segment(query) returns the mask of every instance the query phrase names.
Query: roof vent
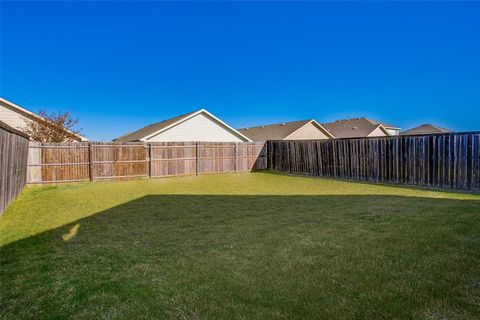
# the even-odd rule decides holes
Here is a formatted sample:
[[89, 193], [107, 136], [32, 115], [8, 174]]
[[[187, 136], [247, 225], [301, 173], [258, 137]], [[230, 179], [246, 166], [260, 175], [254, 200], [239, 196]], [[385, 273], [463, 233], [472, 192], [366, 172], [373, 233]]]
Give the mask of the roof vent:
[[353, 129], [351, 130], [355, 130], [359, 129], [355, 126], [351, 128]]
[[285, 126], [286, 124], [287, 123], [282, 123], [281, 126]]
[[262, 125], [261, 128], [264, 128], [266, 126]]

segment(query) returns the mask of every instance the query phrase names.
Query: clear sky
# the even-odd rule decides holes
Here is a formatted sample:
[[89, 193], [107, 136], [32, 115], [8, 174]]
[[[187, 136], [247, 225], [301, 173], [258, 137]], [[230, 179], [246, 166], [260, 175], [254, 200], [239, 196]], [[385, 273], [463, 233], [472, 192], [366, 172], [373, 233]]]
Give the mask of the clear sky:
[[348, 117], [367, 116], [406, 128], [423, 123], [434, 123], [458, 130], [480, 130], [480, 3], [344, 2], [303, 3], [171, 2], [167, 3], [153, 2], [9, 2], [1, 1], [0, 95], [33, 111], [44, 109], [51, 111], [67, 110], [78, 116], [85, 135], [93, 139], [108, 140], [147, 124], [203, 107], [235, 127], [313, 118], [322, 122]]

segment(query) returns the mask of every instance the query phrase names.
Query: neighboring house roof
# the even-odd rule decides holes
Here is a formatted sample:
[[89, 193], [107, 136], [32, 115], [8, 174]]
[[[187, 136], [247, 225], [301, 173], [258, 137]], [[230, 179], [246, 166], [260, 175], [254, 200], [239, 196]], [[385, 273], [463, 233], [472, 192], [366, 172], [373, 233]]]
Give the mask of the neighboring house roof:
[[[39, 120], [43, 120], [43, 118], [35, 113], [24, 108], [8, 100], [1, 97], [0, 98], [0, 102], [7, 106], [11, 109], [20, 114], [26, 118], [27, 118], [34, 121]], [[76, 137], [81, 141], [88, 141], [88, 138], [70, 131], [70, 130], [67, 131]]]
[[[327, 130], [337, 138], [352, 138], [369, 137], [374, 131], [378, 129], [382, 131], [386, 136], [390, 136], [390, 133], [387, 131], [385, 126], [381, 123], [377, 121], [365, 118], [355, 118], [351, 119], [338, 120], [333, 122], [327, 123], [322, 124]], [[388, 124], [388, 128], [397, 128], [397, 127], [389, 125]]]
[[378, 125], [378, 124], [382, 124], [384, 128], [389, 129], [400, 129], [400, 127], [389, 124], [382, 122], [377, 121], [377, 120], [367, 118], [363, 118], [365, 119], [373, 124]]
[[249, 137], [253, 141], [280, 140], [288, 140], [288, 137], [301, 128], [310, 123], [314, 124], [314, 125], [320, 129], [323, 133], [331, 138], [335, 138], [332, 134], [316, 121], [312, 119], [310, 120], [306, 120], [290, 122], [267, 125], [245, 128], [237, 129], [242, 133]]
[[416, 135], [429, 134], [433, 134], [448, 133], [453, 132], [452, 130], [444, 128], [431, 124], [424, 124], [419, 126], [418, 126], [404, 131], [399, 134], [402, 135]]
[[145, 141], [152, 137], [157, 135], [177, 125], [202, 113], [206, 115], [214, 121], [224, 127], [229, 131], [247, 141], [251, 141], [250, 139], [213, 115], [204, 109], [200, 109], [178, 116], [155, 123], [142, 128], [138, 130], [119, 137], [113, 140], [118, 142], [139, 141]]

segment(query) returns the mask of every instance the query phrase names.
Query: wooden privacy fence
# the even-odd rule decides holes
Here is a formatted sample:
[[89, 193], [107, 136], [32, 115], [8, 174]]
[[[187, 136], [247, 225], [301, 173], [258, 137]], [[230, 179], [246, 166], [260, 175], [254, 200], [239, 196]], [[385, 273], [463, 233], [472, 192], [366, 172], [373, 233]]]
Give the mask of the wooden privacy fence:
[[382, 138], [372, 138], [304, 141], [267, 141], [268, 159], [268, 169], [295, 174], [358, 180], [374, 182], [426, 186], [476, 191], [480, 191], [480, 132], [416, 136], [401, 136]]
[[2, 214], [9, 203], [11, 201], [22, 191], [26, 184], [27, 168], [28, 137], [22, 133], [4, 124], [0, 120], [0, 215]]
[[29, 147], [28, 162], [28, 183], [45, 183], [68, 182], [88, 180], [108, 180], [147, 177], [159, 177], [202, 174], [209, 173], [246, 172], [266, 169], [266, 152], [264, 143], [225, 143], [191, 142], [139, 143], [107, 143], [103, 142], [89, 143], [41, 143], [31, 142]]

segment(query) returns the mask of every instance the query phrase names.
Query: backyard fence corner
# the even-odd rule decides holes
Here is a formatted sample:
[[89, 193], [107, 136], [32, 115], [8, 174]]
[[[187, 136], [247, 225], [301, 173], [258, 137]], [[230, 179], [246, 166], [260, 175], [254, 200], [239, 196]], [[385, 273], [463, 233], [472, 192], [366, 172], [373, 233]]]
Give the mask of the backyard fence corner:
[[4, 211], [8, 203], [18, 195], [27, 183], [34, 184], [150, 178], [217, 173], [228, 173], [247, 172], [267, 169], [294, 174], [384, 183], [442, 188], [471, 191], [480, 191], [480, 132], [436, 134], [432, 135], [318, 140], [250, 142], [232, 143], [198, 142], [157, 142], [153, 143], [135, 142], [124, 143], [104, 142], [42, 143], [28, 141], [28, 136], [0, 122], [0, 214]]

